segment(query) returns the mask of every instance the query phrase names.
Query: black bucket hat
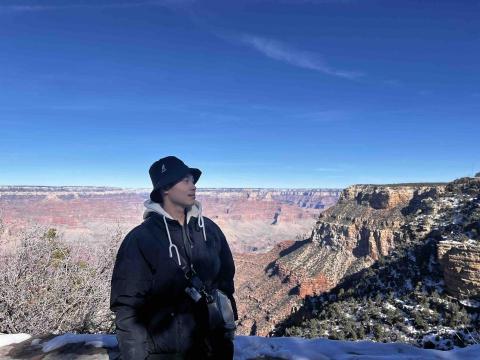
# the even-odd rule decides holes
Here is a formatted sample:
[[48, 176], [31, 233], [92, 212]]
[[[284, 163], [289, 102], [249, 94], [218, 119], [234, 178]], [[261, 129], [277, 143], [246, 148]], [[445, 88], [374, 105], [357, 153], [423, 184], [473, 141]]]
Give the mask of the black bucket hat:
[[174, 156], [169, 156], [162, 158], [152, 164], [149, 170], [149, 174], [152, 182], [153, 188], [152, 192], [149, 194], [152, 201], [155, 197], [154, 193], [163, 186], [176, 183], [188, 174], [192, 174], [195, 184], [203, 173], [197, 168], [191, 168], [184, 164], [184, 162]]

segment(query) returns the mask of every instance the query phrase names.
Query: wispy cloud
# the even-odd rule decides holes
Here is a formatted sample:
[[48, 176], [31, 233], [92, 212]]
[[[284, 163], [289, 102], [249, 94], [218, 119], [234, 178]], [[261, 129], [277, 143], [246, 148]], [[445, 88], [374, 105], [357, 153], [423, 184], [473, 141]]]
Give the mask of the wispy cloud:
[[320, 72], [329, 75], [349, 79], [355, 79], [365, 75], [363, 73], [356, 71], [350, 71], [337, 69], [327, 64], [325, 60], [320, 55], [313, 53], [296, 49], [282, 42], [276, 40], [250, 35], [244, 35], [239, 38], [241, 42], [253, 48], [264, 55], [275, 60], [281, 61], [297, 67], [303, 68]]
[[322, 167], [317, 168], [313, 169], [313, 171], [320, 172], [340, 172], [344, 171], [344, 169], [338, 168]]
[[194, 0], [152, 0], [148, 1], [127, 1], [121, 2], [99, 3], [76, 3], [72, 2], [67, 4], [50, 4], [34, 5], [30, 4], [16, 5], [0, 5], [0, 11], [5, 12], [33, 12], [50, 11], [76, 9], [102, 9], [131, 8], [145, 6], [173, 6], [190, 4], [194, 2]]
[[[342, 4], [357, 3], [359, 0], [261, 0], [257, 0], [257, 2], [276, 3], [284, 3], [294, 5], [298, 5], [313, 4], [313, 5], [320, 4], [318, 5], [325, 4]], [[359, 1], [364, 1], [366, 0], [361, 0]]]

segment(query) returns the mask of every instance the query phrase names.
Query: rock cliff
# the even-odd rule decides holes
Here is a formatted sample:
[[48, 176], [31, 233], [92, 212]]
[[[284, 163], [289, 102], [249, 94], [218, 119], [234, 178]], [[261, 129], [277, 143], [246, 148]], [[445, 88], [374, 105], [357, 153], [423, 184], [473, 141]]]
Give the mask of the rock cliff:
[[458, 297], [480, 297], [480, 245], [474, 242], [468, 243], [447, 240], [445, 241], [440, 241], [438, 245], [437, 252], [440, 264], [443, 270], [445, 284], [447, 291]]
[[[338, 280], [330, 290], [322, 293], [322, 286], [303, 301], [298, 311], [277, 327], [276, 334], [300, 335], [309, 337], [326, 336], [335, 339], [373, 339], [377, 341], [402, 341], [429, 348], [450, 349], [454, 346], [463, 346], [475, 343], [480, 336], [480, 257], [480, 177], [459, 179], [447, 184], [396, 186], [402, 195], [392, 197], [387, 194], [393, 187], [370, 187], [369, 193], [364, 193], [362, 187], [348, 188], [341, 196], [338, 205], [325, 212], [314, 230], [311, 241], [288, 255], [293, 259], [276, 259], [288, 268], [309, 251], [310, 257], [320, 253], [322, 258], [312, 263], [316, 270], [305, 272], [304, 279], [310, 280], [317, 274], [330, 275], [332, 266], [340, 275], [333, 274]], [[353, 259], [357, 243], [365, 242], [357, 258], [352, 260], [349, 268], [335, 263], [331, 258]], [[349, 221], [362, 217], [359, 228], [344, 230], [345, 220]], [[336, 234], [328, 231], [333, 225], [342, 230], [336, 239], [329, 239]], [[381, 230], [391, 230], [375, 238], [364, 236]], [[364, 215], [367, 210], [377, 219], [369, 221]], [[372, 265], [361, 269], [361, 258], [366, 265], [379, 257]], [[351, 203], [352, 207], [346, 214], [341, 209]], [[321, 260], [329, 262], [328, 268], [321, 264]], [[352, 249], [352, 255], [345, 253], [345, 248]], [[331, 249], [330, 253], [325, 253], [326, 246]], [[389, 254], [384, 256], [383, 249]]]
[[[338, 283], [340, 279], [347, 275], [352, 274], [372, 264], [382, 256], [387, 256], [397, 244], [406, 241], [408, 237], [404, 230], [408, 207], [416, 208], [423, 198], [439, 195], [444, 189], [444, 185], [429, 185], [411, 184], [409, 185], [356, 185], [346, 188], [342, 193], [337, 204], [320, 215], [318, 220], [312, 231], [310, 242], [281, 258], [277, 260], [280, 267], [287, 268], [294, 274], [303, 295], [310, 295], [323, 292]], [[319, 279], [326, 279], [319, 282], [319, 289], [307, 284], [317, 283]], [[427, 226], [424, 231], [429, 231]]]
[[[441, 231], [442, 235], [435, 244], [433, 257], [439, 259], [439, 273], [450, 295], [460, 298], [478, 296], [480, 272], [480, 265], [477, 239], [480, 233], [478, 208], [480, 200], [478, 186], [480, 178], [467, 178], [444, 184], [355, 185], [347, 188], [341, 193], [338, 203], [321, 214], [312, 229], [310, 237], [278, 252], [278, 257], [263, 264], [264, 275], [257, 273], [256, 288], [264, 288], [268, 282], [269, 293], [279, 298], [275, 301], [266, 302], [261, 295], [255, 301], [262, 304], [261, 312], [254, 302], [245, 304], [245, 312], [255, 315], [255, 333], [266, 336], [274, 327], [271, 314], [287, 314], [300, 306], [303, 298], [324, 293], [334, 288], [345, 279], [391, 256], [396, 251], [413, 246], [434, 231]], [[285, 298], [289, 299], [287, 310], [279, 307], [282, 290]], [[241, 321], [241, 331], [249, 333], [249, 328]], [[241, 286], [238, 293], [244, 293], [250, 290]], [[272, 283], [280, 283], [282, 289], [275, 287]], [[254, 298], [259, 294], [252, 290]], [[268, 303], [274, 304], [269, 308]]]
[[480, 177], [473, 178], [463, 178], [450, 183], [447, 187], [445, 196], [437, 201], [436, 206], [443, 210], [437, 221], [439, 228], [442, 232], [442, 236], [437, 245], [437, 257], [443, 272], [446, 290], [455, 297], [463, 298], [480, 297]]

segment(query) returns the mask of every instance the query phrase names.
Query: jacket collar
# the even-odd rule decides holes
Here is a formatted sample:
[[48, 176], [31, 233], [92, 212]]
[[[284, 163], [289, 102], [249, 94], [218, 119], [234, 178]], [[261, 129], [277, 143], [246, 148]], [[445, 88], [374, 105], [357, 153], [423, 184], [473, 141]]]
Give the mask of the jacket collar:
[[[158, 203], [154, 202], [150, 199], [144, 200], [145, 209], [143, 215], [143, 219], [146, 219], [149, 215], [149, 213], [157, 213], [164, 216], [168, 219], [177, 221]], [[194, 199], [194, 204], [187, 210], [186, 219], [187, 225], [189, 222], [191, 217], [197, 217], [201, 216], [202, 210], [202, 206], [200, 202]]]

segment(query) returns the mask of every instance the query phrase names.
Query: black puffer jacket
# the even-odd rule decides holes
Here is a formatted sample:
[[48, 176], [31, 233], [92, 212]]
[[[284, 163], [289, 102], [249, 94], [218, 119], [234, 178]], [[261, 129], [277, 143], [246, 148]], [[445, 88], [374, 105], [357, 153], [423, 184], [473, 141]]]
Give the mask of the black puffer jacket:
[[[144, 222], [129, 232], [119, 248], [113, 273], [111, 287], [111, 310], [115, 312], [116, 318], [117, 336], [123, 360], [144, 359], [150, 354], [165, 353], [187, 354], [200, 351], [198, 347], [207, 333], [201, 321], [204, 309], [193, 302], [184, 291], [188, 284], [184, 274], [179, 265], [185, 266], [190, 257], [196, 272], [203, 282], [210, 288], [218, 288], [227, 294], [232, 302], [236, 319], [238, 318], [233, 294], [234, 288], [233, 278], [235, 271], [232, 255], [224, 235], [218, 226], [211, 219], [201, 216], [201, 205], [197, 200], [186, 215], [186, 226], [182, 227], [177, 220], [172, 219], [159, 204], [146, 200], [145, 205]], [[185, 251], [185, 245], [190, 246], [191, 253]], [[178, 257], [175, 249], [179, 251]]]

